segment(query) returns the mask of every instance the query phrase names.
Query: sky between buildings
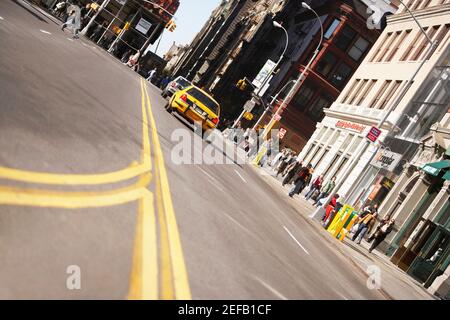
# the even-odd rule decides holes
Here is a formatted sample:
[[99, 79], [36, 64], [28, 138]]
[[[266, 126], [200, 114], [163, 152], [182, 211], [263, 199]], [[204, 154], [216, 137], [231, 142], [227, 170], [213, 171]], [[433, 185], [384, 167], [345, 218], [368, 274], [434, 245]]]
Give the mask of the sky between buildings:
[[[175, 16], [177, 28], [174, 32], [169, 32], [165, 30], [162, 36], [162, 38], [156, 53], [160, 56], [164, 55], [172, 45], [174, 41], [178, 44], [189, 44], [201, 29], [210, 16], [213, 10], [220, 4], [221, 0], [180, 0], [180, 6]], [[149, 49], [154, 52], [157, 47], [158, 41]]]

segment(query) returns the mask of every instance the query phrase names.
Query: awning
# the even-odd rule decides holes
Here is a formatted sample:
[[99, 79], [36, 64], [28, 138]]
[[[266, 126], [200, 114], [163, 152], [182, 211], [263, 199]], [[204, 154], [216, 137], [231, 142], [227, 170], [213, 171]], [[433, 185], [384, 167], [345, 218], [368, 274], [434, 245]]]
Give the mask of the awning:
[[443, 177], [443, 179], [448, 180], [450, 181], [450, 171], [446, 172], [446, 173]]
[[427, 173], [434, 176], [438, 176], [442, 171], [444, 169], [450, 168], [450, 161], [448, 160], [444, 160], [442, 161], [431, 163], [425, 164], [421, 169]]

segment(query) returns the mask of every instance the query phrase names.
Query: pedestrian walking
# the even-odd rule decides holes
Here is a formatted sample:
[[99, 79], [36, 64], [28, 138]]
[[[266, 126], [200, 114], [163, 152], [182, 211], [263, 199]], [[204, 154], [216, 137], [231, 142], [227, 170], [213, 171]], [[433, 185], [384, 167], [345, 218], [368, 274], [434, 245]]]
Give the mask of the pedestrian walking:
[[358, 243], [359, 245], [364, 236], [374, 224], [376, 220], [377, 214], [376, 212], [372, 213], [371, 211], [364, 216], [364, 218], [360, 219], [359, 226], [352, 238], [352, 242], [356, 240], [357, 245]]
[[373, 237], [373, 241], [369, 249], [369, 252], [371, 252], [381, 243], [382, 243], [387, 236], [392, 230], [394, 226], [395, 222], [395, 219], [392, 219], [387, 222], [381, 225], [375, 232], [372, 237]]
[[140, 56], [140, 50], [137, 50], [135, 54], [130, 56], [128, 62], [125, 64], [131, 68], [135, 68], [135, 67]]
[[293, 152], [289, 150], [285, 156], [283, 156], [276, 170], [276, 177], [277, 177], [281, 174], [283, 175], [286, 168], [291, 164], [296, 161], [296, 159]]
[[146, 80], [150, 82], [153, 82], [151, 81], [155, 78], [157, 71], [157, 69], [155, 68], [153, 69], [148, 72], [148, 76]]
[[329, 195], [335, 187], [336, 176], [333, 176], [331, 180], [326, 183], [320, 191], [321, 191], [314, 204], [316, 206], [318, 206], [321, 200]]
[[305, 198], [307, 200], [308, 200], [312, 197], [315, 192], [321, 189], [322, 184], [323, 180], [323, 176], [321, 175], [320, 175], [315, 179], [314, 179], [312, 183], [308, 192], [306, 193]]
[[293, 162], [286, 168], [284, 173], [283, 175], [284, 177], [282, 181], [282, 186], [283, 186], [290, 183], [291, 181], [303, 167], [303, 163], [300, 161], [296, 159], [295, 162]]
[[298, 194], [303, 189], [311, 175], [312, 164], [308, 164], [308, 166], [304, 168], [301, 169], [297, 175], [297, 178], [294, 184], [289, 193], [288, 192], [289, 197], [293, 197], [295, 195], [293, 194]]
[[70, 27], [72, 29], [73, 33], [73, 38], [77, 39], [78, 37], [78, 32], [81, 26], [81, 9], [76, 5], [72, 5], [66, 10], [69, 14], [69, 16], [66, 22], [62, 24], [61, 29], [63, 32], [66, 27]]
[[337, 206], [338, 202], [338, 199], [341, 197], [337, 194], [335, 194], [332, 198], [330, 202], [326, 208], [325, 213], [322, 219], [324, 225], [326, 225], [327, 222], [333, 212]]

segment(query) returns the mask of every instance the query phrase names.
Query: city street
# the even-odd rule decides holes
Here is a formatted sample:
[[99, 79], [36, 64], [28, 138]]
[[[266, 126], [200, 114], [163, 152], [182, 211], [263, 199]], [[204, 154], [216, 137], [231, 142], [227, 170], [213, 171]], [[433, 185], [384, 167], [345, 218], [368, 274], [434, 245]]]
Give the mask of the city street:
[[[165, 100], [159, 95], [161, 91], [84, 37], [74, 41], [69, 30], [64, 31], [49, 17], [21, 0], [0, 0], [0, 258], [0, 299], [320, 299], [386, 299], [380, 291], [368, 289], [366, 275], [331, 246], [293, 207], [289, 198], [278, 196], [251, 165], [178, 165], [171, 161], [172, 151], [177, 142], [171, 138], [175, 129], [186, 129], [193, 141], [194, 133], [182, 122], [164, 110]], [[71, 266], [79, 267], [81, 288], [70, 290]]]

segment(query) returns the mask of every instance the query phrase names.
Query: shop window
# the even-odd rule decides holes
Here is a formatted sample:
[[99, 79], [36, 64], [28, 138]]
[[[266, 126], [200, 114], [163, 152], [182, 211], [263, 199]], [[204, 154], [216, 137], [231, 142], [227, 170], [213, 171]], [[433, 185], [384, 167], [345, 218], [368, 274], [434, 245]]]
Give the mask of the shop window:
[[334, 176], [338, 176], [347, 163], [349, 159], [348, 157], [344, 157], [340, 164], [339, 165], [335, 173], [334, 172]]
[[304, 159], [308, 158], [308, 155], [309, 157], [312, 151], [313, 151], [316, 146], [316, 144], [314, 143], [312, 143], [309, 148], [304, 157]]
[[342, 30], [337, 37], [337, 41], [336, 41], [335, 45], [343, 51], [346, 52], [353, 41], [357, 34], [357, 33], [354, 29], [347, 25], [346, 24]]
[[351, 154], [354, 153], [363, 140], [363, 138], [359, 136], [357, 136], [353, 143], [348, 152]]
[[341, 63], [332, 74], [330, 78], [329, 79], [332, 84], [337, 88], [340, 89], [345, 86], [347, 80], [353, 72], [352, 68], [345, 63]]
[[329, 149], [326, 149], [322, 154], [318, 160], [314, 162], [316, 163], [314, 164], [313, 165], [313, 169], [317, 168], [322, 162], [323, 160], [329, 152]]
[[333, 21], [328, 28], [324, 35], [325, 40], [326, 39], [329, 39], [333, 34], [335, 32], [341, 21], [338, 19], [334, 19]]
[[365, 39], [361, 37], [359, 37], [355, 42], [349, 51], [348, 54], [353, 60], [358, 61], [359, 61], [366, 52], [369, 47], [370, 43]]
[[316, 70], [316, 71], [322, 75], [326, 78], [334, 68], [338, 61], [337, 57], [331, 52], [329, 50], [320, 60], [317, 65]]
[[317, 141], [320, 141], [324, 135], [324, 134], [327, 129], [327, 127], [322, 127], [318, 134], [316, 138]]
[[329, 107], [332, 103], [330, 98], [326, 97], [319, 96], [312, 104], [310, 108], [308, 109], [308, 113], [309, 115], [313, 120], [320, 121], [323, 119], [324, 115], [324, 109]]

